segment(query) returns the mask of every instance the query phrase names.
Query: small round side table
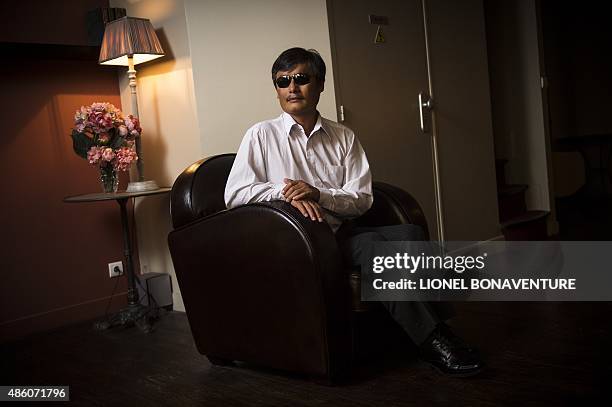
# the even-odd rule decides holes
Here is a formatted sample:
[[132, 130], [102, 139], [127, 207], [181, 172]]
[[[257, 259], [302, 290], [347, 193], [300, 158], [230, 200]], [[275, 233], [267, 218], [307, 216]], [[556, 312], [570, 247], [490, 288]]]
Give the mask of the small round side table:
[[124, 253], [124, 259], [128, 284], [128, 291], [127, 293], [128, 305], [124, 308], [104, 321], [95, 324], [95, 328], [101, 330], [107, 329], [117, 325], [125, 325], [134, 323], [145, 332], [149, 332], [153, 329], [147, 315], [149, 309], [139, 303], [138, 292], [137, 293], [132, 254], [132, 247], [130, 237], [130, 230], [126, 206], [129, 199], [139, 197], [163, 194], [170, 192], [171, 188], [164, 187], [154, 190], [147, 191], [129, 192], [122, 191], [114, 193], [95, 193], [66, 197], [62, 200], [67, 203], [74, 203], [108, 201], [115, 200], [119, 204], [120, 210], [123, 233]]

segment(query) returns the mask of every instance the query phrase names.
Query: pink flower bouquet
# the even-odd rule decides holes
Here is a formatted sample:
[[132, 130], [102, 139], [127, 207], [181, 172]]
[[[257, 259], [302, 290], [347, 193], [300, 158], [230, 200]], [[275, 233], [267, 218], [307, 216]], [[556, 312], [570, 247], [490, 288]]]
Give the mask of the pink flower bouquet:
[[88, 107], [82, 106], [75, 114], [74, 119], [75, 125], [71, 134], [74, 151], [93, 165], [99, 165], [101, 170], [127, 171], [132, 163], [138, 159], [133, 147], [135, 138], [140, 136], [141, 130], [138, 118], [131, 115], [124, 117], [121, 111], [109, 103], [94, 103]]

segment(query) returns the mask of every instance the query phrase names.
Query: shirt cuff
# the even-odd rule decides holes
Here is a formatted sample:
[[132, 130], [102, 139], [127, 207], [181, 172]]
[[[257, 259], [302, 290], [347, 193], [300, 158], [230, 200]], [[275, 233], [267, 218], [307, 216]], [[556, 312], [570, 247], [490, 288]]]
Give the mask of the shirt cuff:
[[333, 212], [334, 210], [333, 204], [334, 202], [333, 197], [330, 190], [328, 189], [323, 189], [319, 188], [320, 195], [319, 200], [318, 202], [320, 206], [324, 208]]
[[273, 184], [273, 192], [271, 201], [272, 200], [284, 200], [284, 195], [283, 197], [282, 191], [284, 188], [285, 184], [283, 183], [279, 184]]

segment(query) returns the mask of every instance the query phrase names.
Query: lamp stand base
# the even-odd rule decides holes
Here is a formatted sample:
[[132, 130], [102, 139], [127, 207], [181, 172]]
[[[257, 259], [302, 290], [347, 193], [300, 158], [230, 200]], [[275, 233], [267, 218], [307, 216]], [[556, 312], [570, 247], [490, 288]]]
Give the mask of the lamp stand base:
[[130, 182], [126, 190], [128, 192], [138, 192], [155, 190], [159, 189], [159, 187], [156, 183], [156, 182], [152, 180], [147, 180], [149, 181]]

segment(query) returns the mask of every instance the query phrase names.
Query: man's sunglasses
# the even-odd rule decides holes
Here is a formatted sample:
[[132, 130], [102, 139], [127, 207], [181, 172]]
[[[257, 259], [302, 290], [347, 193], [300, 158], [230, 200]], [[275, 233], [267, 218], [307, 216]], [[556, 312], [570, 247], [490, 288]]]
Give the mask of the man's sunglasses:
[[299, 86], [304, 85], [310, 83], [310, 75], [303, 73], [298, 73], [291, 75], [284, 75], [279, 77], [275, 79], [276, 86], [279, 88], [285, 88], [289, 87], [292, 79], [295, 83], [295, 84]]

